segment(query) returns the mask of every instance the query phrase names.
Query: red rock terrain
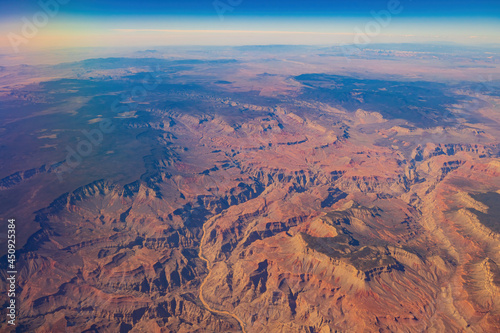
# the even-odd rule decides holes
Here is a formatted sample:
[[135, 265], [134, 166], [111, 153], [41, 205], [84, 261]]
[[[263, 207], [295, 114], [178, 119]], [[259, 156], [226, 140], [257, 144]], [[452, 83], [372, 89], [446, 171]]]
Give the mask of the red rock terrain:
[[[296, 100], [270, 106], [236, 100], [206, 97], [205, 111], [182, 112], [177, 108], [148, 107], [147, 121], [128, 124], [127, 131], [141, 129], [136, 138], [147, 140], [150, 149], [139, 154], [145, 168], [139, 177], [123, 182], [100, 178], [67, 192], [33, 214], [40, 228], [19, 251], [19, 331], [33, 332], [449, 332], [500, 332], [500, 234], [495, 207], [490, 203], [500, 193], [499, 129], [492, 109], [482, 109], [484, 116], [490, 116], [491, 124], [463, 123], [454, 127], [420, 128], [398, 120], [386, 120], [380, 113], [361, 110], [350, 112], [321, 103]], [[3, 182], [4, 191], [29, 181], [23, 174]], [[480, 200], [479, 193], [493, 199]], [[1, 330], [9, 329], [4, 321]]]

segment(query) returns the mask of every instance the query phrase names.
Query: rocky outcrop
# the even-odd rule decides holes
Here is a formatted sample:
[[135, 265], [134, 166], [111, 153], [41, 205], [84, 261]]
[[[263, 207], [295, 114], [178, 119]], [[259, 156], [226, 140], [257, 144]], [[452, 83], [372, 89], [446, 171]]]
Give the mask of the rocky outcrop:
[[[70, 182], [55, 186], [43, 186], [45, 172], [54, 172], [55, 165], [16, 172], [0, 181], [0, 187], [7, 200], [25, 198], [30, 214], [40, 228], [18, 252], [19, 330], [32, 332], [115, 332], [350, 332], [499, 331], [499, 237], [495, 229], [494, 194], [483, 203], [476, 195], [496, 193], [500, 187], [500, 172], [496, 126], [463, 124], [452, 127], [419, 128], [397, 119], [386, 119], [379, 113], [360, 110], [352, 112], [322, 103], [291, 98], [260, 100], [261, 96], [232, 92], [201, 92], [188, 85], [167, 85], [154, 94], [154, 104], [138, 103], [134, 119], [120, 117], [120, 132], [109, 136], [123, 139], [114, 151], [99, 152], [99, 159], [113, 158], [113, 168], [105, 179], [93, 178], [76, 169]], [[35, 195], [10, 192], [33, 183], [48, 202], [37, 201]], [[89, 163], [84, 166], [99, 175], [101, 165]], [[5, 293], [0, 293], [0, 301], [5, 302]], [[5, 268], [0, 275], [5, 283]]]

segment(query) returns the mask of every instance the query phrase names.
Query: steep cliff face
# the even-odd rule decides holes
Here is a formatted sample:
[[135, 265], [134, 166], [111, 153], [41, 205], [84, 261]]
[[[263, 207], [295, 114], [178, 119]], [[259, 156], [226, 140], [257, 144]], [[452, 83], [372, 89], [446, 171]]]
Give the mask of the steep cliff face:
[[[427, 255], [422, 246], [421, 234], [408, 216], [402, 215], [398, 224], [391, 220], [398, 218], [393, 213], [379, 208], [366, 208], [351, 204], [350, 208], [332, 212], [294, 224], [282, 224], [273, 230], [268, 224], [261, 224], [262, 231], [256, 232], [259, 222], [241, 224], [253, 224], [252, 231], [245, 231], [241, 241], [233, 241], [236, 245], [221, 253], [216, 251], [213, 256], [213, 269], [203, 290], [208, 300], [219, 307], [228, 306], [247, 323], [249, 329], [257, 331], [270, 327], [277, 331], [319, 331], [323, 329], [338, 330], [375, 330], [383, 322], [385, 328], [393, 330], [409, 329], [413, 331], [423, 330], [436, 310], [435, 299], [439, 292], [439, 285], [453, 270], [453, 261], [446, 262]], [[208, 238], [203, 247], [208, 254], [224, 246], [216, 239], [223, 221], [226, 217], [221, 215], [208, 224], [206, 232], [216, 237]], [[385, 237], [376, 237], [371, 229], [381, 231]], [[407, 246], [402, 247], [398, 244], [404, 241]], [[406, 222], [406, 228], [398, 227]], [[246, 216], [255, 221], [255, 217]]]
[[[173, 331], [193, 331], [200, 327], [205, 329], [229, 331], [237, 329], [237, 325], [226, 320], [222, 321], [196, 303], [197, 286], [206, 269], [197, 257], [197, 237], [190, 229], [167, 222], [171, 213], [161, 213], [162, 209], [168, 209], [152, 190], [141, 184], [133, 197], [125, 196], [122, 188], [99, 181], [80, 188], [56, 200], [53, 204], [37, 213], [37, 218], [43, 226], [42, 230], [33, 236], [20, 258], [20, 264], [24, 267], [19, 276], [22, 292], [19, 297], [23, 300], [19, 315], [23, 318], [23, 327], [28, 330], [38, 326], [41, 331], [54, 330], [55, 320], [59, 326], [70, 330], [74, 327], [96, 330], [128, 330], [132, 328], [152, 331], [169, 328]], [[189, 213], [196, 213], [194, 208]]]
[[[491, 224], [492, 204], [474, 199], [477, 193], [495, 193], [500, 187], [498, 148], [495, 144], [473, 145], [467, 142], [439, 144], [419, 142], [402, 128], [394, 130], [379, 114], [361, 111], [351, 115], [317, 104], [320, 115], [304, 112], [298, 105], [269, 107], [215, 100], [214, 105], [223, 104], [223, 112], [186, 114], [176, 110], [149, 109], [147, 122], [130, 124], [130, 128], [144, 128], [137, 140], [151, 140], [151, 149], [141, 152], [145, 173], [126, 184], [99, 179], [54, 199], [46, 208], [34, 212], [40, 228], [19, 253], [19, 329], [40, 332], [99, 332], [103, 331], [138, 332], [350, 332], [495, 331], [500, 329], [499, 234]], [[1, 182], [2, 189], [13, 188], [50, 169], [43, 167], [10, 175]], [[368, 126], [387, 126], [387, 130], [378, 132]]]

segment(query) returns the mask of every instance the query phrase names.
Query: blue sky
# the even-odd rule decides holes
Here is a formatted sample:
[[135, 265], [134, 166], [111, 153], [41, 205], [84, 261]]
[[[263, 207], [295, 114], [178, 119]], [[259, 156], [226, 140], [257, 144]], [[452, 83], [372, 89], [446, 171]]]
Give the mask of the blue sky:
[[[348, 1], [328, 0], [220, 0], [230, 5], [234, 4], [239, 10], [234, 12], [234, 15], [309, 16], [341, 15], [346, 16], [365, 16], [372, 10], [387, 7], [388, 0], [352, 0]], [[171, 15], [198, 15], [205, 16], [214, 14], [213, 0], [158, 0], [154, 1], [150, 0], [137, 1], [125, 0], [120, 1], [114, 0], [71, 0], [66, 4], [61, 6], [61, 12], [91, 16], [102, 15], [156, 15], [160, 14]], [[448, 0], [402, 0], [401, 3], [405, 8], [403, 16], [410, 17], [468, 17], [472, 16], [500, 18], [500, 0], [479, 0], [475, 1], [457, 0], [452, 1]], [[31, 12], [38, 7], [37, 1], [2, 1], [0, 15], [3, 16]]]
[[[325, 44], [352, 43], [358, 31], [364, 32], [378, 22], [377, 13], [385, 12], [392, 6], [401, 10], [390, 15], [390, 24], [378, 27], [375, 34], [370, 38], [370, 42], [430, 42], [443, 41], [463, 43], [500, 43], [500, 0], [479, 0], [475, 1], [455, 0], [353, 0], [349, 1], [329, 0], [184, 0], [176, 1], [166, 0], [158, 1], [144, 0], [140, 1], [122, 0], [40, 0], [44, 2], [59, 1], [68, 3], [59, 5], [57, 14], [50, 18], [48, 24], [41, 27], [34, 38], [30, 38], [29, 43], [20, 43], [19, 47], [42, 48], [70, 46], [183, 45], [215, 45], [287, 43], [296, 44]], [[13, 43], [8, 39], [9, 34], [22, 35], [23, 18], [33, 22], [33, 16], [42, 10], [38, 1], [0, 1], [0, 48]]]

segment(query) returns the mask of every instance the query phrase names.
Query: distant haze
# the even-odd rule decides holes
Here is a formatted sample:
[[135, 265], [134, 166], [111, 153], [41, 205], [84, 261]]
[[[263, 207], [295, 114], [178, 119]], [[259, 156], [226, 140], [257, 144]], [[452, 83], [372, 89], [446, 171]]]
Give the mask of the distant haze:
[[18, 52], [67, 47], [193, 45], [317, 44], [321, 45], [384, 42], [431, 42], [442, 41], [469, 44], [500, 43], [500, 4], [496, 1], [365, 1], [340, 2], [336, 1], [215, 1], [111, 1], [101, 2], [54, 0], [44, 7], [36, 3], [1, 3], [0, 8], [0, 48], [6, 49], [1, 53]]

